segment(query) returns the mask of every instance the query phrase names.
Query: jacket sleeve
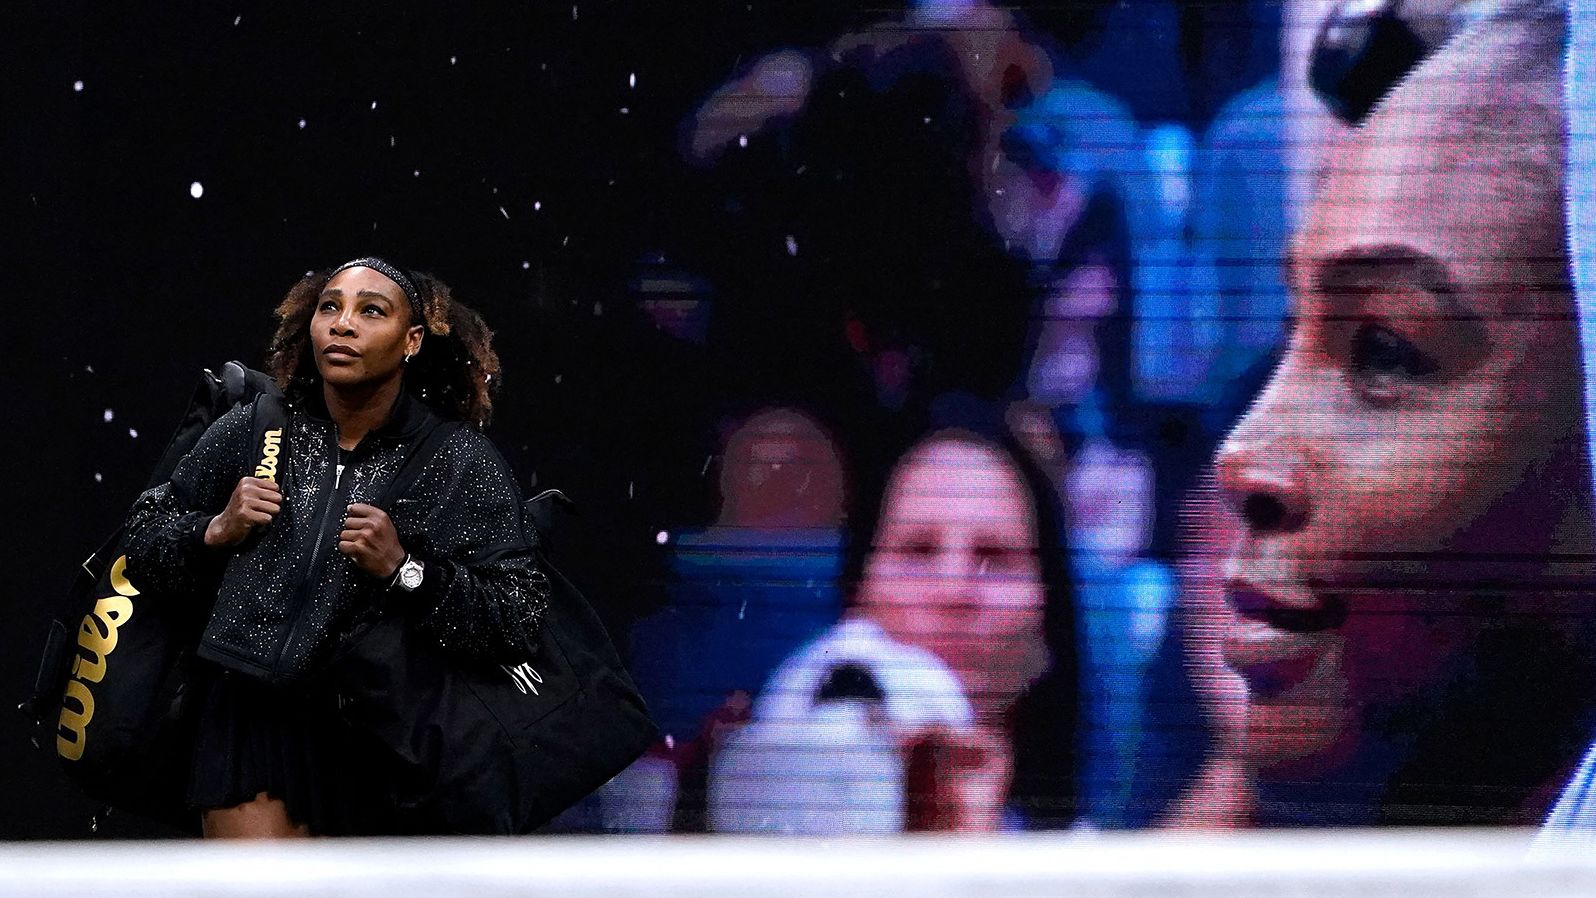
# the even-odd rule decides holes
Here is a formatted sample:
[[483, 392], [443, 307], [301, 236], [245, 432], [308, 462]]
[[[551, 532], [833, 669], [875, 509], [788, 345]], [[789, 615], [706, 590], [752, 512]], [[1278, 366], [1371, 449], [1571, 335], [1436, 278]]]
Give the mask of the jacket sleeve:
[[207, 548], [203, 543], [204, 530], [213, 516], [223, 510], [240, 476], [249, 439], [251, 417], [248, 403], [232, 408], [207, 429], [192, 450], [178, 463], [169, 481], [144, 492], [136, 501], [126, 521], [124, 544], [129, 580], [155, 590], [172, 593], [188, 592], [215, 586], [229, 554]]
[[538, 568], [535, 537], [523, 526], [520, 495], [504, 461], [486, 437], [465, 427], [439, 453], [445, 462], [438, 478], [422, 477], [408, 500], [428, 504], [423, 538], [405, 546], [424, 563], [424, 580], [416, 598], [422, 605], [421, 626], [447, 650], [494, 662], [522, 661], [535, 649], [549, 601], [549, 578]]

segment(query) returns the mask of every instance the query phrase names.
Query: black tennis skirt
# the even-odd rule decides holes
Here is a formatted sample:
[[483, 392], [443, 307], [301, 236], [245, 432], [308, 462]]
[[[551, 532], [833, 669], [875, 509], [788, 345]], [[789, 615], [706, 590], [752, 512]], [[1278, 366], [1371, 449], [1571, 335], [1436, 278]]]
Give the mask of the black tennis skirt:
[[253, 800], [262, 793], [283, 801], [293, 823], [306, 825], [314, 835], [380, 835], [405, 833], [403, 814], [396, 814], [390, 785], [394, 767], [384, 748], [350, 727], [338, 713], [336, 696], [300, 688], [275, 687], [244, 675], [199, 661], [195, 679], [197, 707], [193, 765], [187, 802], [198, 811], [236, 806]]

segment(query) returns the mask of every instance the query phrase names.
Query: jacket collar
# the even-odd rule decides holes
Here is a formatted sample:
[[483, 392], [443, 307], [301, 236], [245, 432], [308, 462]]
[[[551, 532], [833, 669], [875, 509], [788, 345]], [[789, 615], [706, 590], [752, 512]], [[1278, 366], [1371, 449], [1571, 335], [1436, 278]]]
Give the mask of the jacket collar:
[[[408, 388], [401, 388], [386, 422], [368, 435], [385, 438], [405, 439], [419, 434], [431, 423], [440, 417], [427, 405], [414, 396]], [[330, 415], [319, 383], [303, 392], [297, 405], [310, 419], [331, 425]]]

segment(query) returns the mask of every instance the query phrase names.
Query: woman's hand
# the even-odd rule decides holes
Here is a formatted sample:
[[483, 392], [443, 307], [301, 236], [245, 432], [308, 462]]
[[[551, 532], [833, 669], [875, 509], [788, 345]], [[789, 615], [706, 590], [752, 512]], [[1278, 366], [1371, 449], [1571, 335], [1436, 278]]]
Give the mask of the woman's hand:
[[339, 550], [352, 559], [361, 570], [374, 578], [385, 579], [392, 577], [407, 555], [388, 514], [378, 507], [361, 503], [349, 505], [344, 526], [339, 538]]
[[1013, 773], [1013, 754], [1006, 735], [998, 728], [983, 725], [970, 728], [932, 727], [905, 744], [908, 827], [912, 829], [966, 832], [989, 832], [998, 829]]
[[282, 499], [281, 491], [277, 483], [262, 478], [244, 477], [238, 482], [223, 511], [210, 520], [203, 537], [206, 546], [217, 548], [229, 548], [239, 545], [257, 528], [269, 524], [280, 511]]

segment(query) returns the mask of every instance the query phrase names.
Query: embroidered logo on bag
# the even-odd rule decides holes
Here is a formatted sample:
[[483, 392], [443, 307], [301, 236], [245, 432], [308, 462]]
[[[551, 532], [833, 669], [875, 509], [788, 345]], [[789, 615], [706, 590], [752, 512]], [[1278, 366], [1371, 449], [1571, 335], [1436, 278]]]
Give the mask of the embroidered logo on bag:
[[279, 428], [265, 431], [263, 443], [262, 458], [255, 471], [255, 477], [276, 482], [282, 430]]
[[78, 650], [66, 688], [59, 721], [57, 745], [58, 754], [66, 760], [80, 760], [84, 752], [87, 727], [94, 713], [94, 698], [87, 684], [101, 682], [105, 676], [107, 658], [117, 645], [119, 628], [134, 614], [130, 598], [140, 593], [125, 577], [126, 556], [119, 556], [109, 572], [113, 594], [99, 599], [90, 613], [83, 618], [77, 640]]
[[544, 682], [542, 677], [529, 663], [523, 662], [522, 664], [512, 667], [508, 665], [499, 665], [511, 678], [512, 682], [522, 694], [539, 695], [536, 685]]

